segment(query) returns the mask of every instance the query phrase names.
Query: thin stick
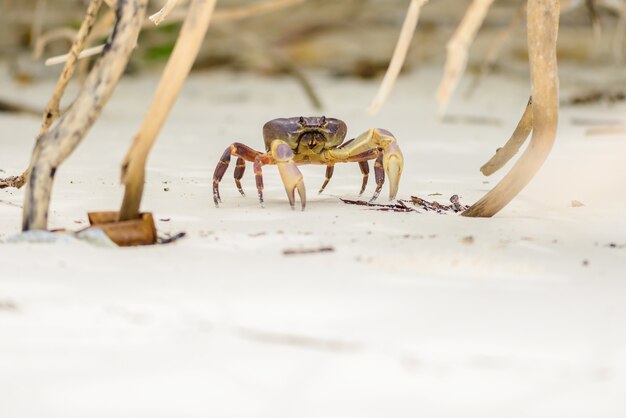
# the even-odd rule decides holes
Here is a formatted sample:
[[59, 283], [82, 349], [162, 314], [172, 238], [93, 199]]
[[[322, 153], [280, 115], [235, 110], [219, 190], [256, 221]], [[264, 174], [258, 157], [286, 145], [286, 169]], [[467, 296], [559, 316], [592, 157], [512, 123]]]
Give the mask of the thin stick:
[[[48, 103], [44, 112], [40, 129], [39, 135], [44, 134], [58, 116], [59, 112], [60, 101], [72, 76], [80, 53], [84, 47], [85, 41], [91, 30], [95, 21], [98, 12], [103, 0], [91, 0], [80, 28], [69, 52], [67, 60], [58, 80], [51, 98]], [[30, 172], [30, 166], [19, 176], [15, 176], [4, 179], [0, 179], [0, 188], [9, 187], [21, 188], [28, 180]]]
[[461, 78], [466, 69], [468, 57], [468, 50], [484, 20], [488, 10], [494, 0], [473, 0], [457, 29], [447, 44], [447, 56], [443, 78], [439, 86], [437, 97], [439, 104], [441, 114], [445, 114], [450, 98], [456, 89]]
[[210, 23], [216, 0], [192, 0], [187, 17], [182, 27], [173, 51], [169, 59], [150, 106], [141, 126], [122, 164], [121, 180], [125, 187], [125, 194], [120, 213], [120, 220], [127, 220], [137, 218], [142, 197], [145, 174], [145, 166], [148, 155], [173, 105], [180, 90], [192, 67]]
[[[78, 60], [100, 54], [105, 48], [106, 44], [102, 44], [100, 45], [83, 50], [76, 58]], [[51, 66], [60, 64], [68, 62], [71, 55], [69, 54], [66, 54], [58, 56], [52, 57], [46, 60], [45, 63], [46, 66]]]
[[60, 101], [73, 74], [79, 56], [84, 47], [87, 38], [96, 20], [97, 14], [102, 4], [102, 0], [91, 0], [85, 16], [74, 42], [68, 54], [64, 67], [58, 80], [52, 97], [48, 103], [45, 110], [40, 130], [40, 134], [46, 132], [50, 126], [59, 115]]
[[428, 0], [411, 0], [393, 55], [385, 75], [377, 93], [367, 110], [370, 115], [377, 113], [385, 102], [395, 83], [403, 66], [412, 39], [419, 19], [419, 14], [422, 7]]
[[166, 4], [156, 13], [152, 15], [147, 18], [151, 21], [156, 25], [159, 25], [171, 12], [176, 6], [179, 0], [167, 0]]
[[[258, 15], [268, 13], [297, 4], [302, 3], [307, 0], [269, 0], [260, 4], [255, 4], [247, 6], [229, 8], [229, 9], [215, 11], [212, 20], [214, 22], [226, 22], [244, 19], [253, 15]], [[152, 27], [153, 25], [161, 23], [167, 16], [170, 22], [182, 21], [187, 11], [183, 11], [184, 14], [180, 15], [171, 14], [171, 10], [168, 15], [159, 20], [159, 23], [148, 20], [144, 23], [143, 27]], [[105, 44], [87, 49], [78, 57], [80, 59], [96, 55], [102, 51], [97, 48], [103, 48]], [[45, 65], [57, 65], [66, 61], [68, 54], [51, 57], [46, 60]], [[102, 34], [102, 31], [97, 27], [102, 25], [99, 23], [92, 33], [91, 38]], [[37, 54], [37, 58], [42, 54], [38, 49]], [[307, 95], [313, 100], [308, 90]], [[106, 16], [101, 20], [106, 22]], [[72, 29], [63, 29], [67, 31]], [[43, 48], [41, 45], [37, 47]]]
[[532, 131], [533, 124], [532, 97], [528, 103], [522, 116], [515, 130], [510, 138], [503, 147], [498, 149], [492, 158], [479, 169], [486, 177], [494, 173], [501, 168], [517, 153]]
[[532, 179], [544, 163], [552, 148], [556, 135], [559, 103], [558, 96], [558, 82], [556, 48], [559, 19], [559, 2], [552, 0], [529, 0], [527, 9], [528, 23], [528, 43], [531, 74], [533, 104], [532, 109], [533, 129], [531, 141], [524, 153], [511, 170], [494, 188], [475, 204], [463, 213], [464, 216], [479, 217], [491, 217], [507, 205]]
[[[44, 133], [38, 138], [31, 161], [31, 172], [25, 194], [22, 229], [26, 230], [47, 228], [48, 211], [54, 175], [58, 167], [73, 151], [96, 120], [112, 93], [126, 67], [140, 30], [148, 0], [126, 0], [118, 2], [116, 26], [104, 54], [98, 61], [90, 73], [83, 87], [70, 107], [51, 130]], [[56, 105], [57, 89], [48, 109], [54, 109]], [[45, 118], [43, 125], [44, 129], [52, 118]]]

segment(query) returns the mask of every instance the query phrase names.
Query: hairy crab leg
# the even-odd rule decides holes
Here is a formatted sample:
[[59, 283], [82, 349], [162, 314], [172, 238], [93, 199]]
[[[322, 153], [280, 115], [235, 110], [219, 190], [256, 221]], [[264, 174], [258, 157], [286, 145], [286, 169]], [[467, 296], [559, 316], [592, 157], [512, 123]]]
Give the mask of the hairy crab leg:
[[329, 164], [326, 169], [325, 180], [318, 193], [319, 194], [321, 194], [329, 182], [332, 177], [334, 170], [334, 164]]
[[384, 183], [385, 179], [385, 172], [383, 164], [384, 153], [380, 153], [376, 159], [374, 165], [374, 169], [376, 184], [376, 188], [373, 196], [369, 201], [370, 204], [377, 199], [380, 193]]
[[[241, 194], [244, 195], [240, 182], [242, 176], [245, 169], [245, 160], [252, 162], [254, 162], [258, 156], [262, 155], [261, 153], [241, 143], [234, 143], [226, 148], [215, 169], [213, 177], [213, 196], [216, 207], [221, 203], [221, 197], [219, 191], [219, 184], [223, 177], [229, 165], [232, 155], [238, 156], [237, 165], [235, 171], [235, 180]], [[243, 164], [243, 168], [241, 168], [241, 163]]]
[[361, 161], [358, 163], [360, 169], [363, 176], [362, 185], [359, 195], [360, 196], [363, 194], [366, 188], [368, 180], [369, 174], [369, 165], [367, 161]]
[[264, 185], [263, 186], [262, 168], [263, 164], [262, 160], [259, 155], [255, 160], [253, 166], [255, 176], [255, 180], [258, 193], [259, 200], [261, 207], [264, 207], [263, 191]]
[[243, 177], [245, 170], [246, 164], [245, 166], [245, 161], [243, 158], [239, 157], [237, 160], [235, 169], [234, 174], [234, 179], [237, 187], [239, 191], [242, 196], [245, 196], [241, 183], [241, 178]]
[[293, 160], [294, 155], [292, 150], [286, 142], [278, 139], [271, 142], [271, 154], [277, 166], [287, 194], [292, 209], [295, 209], [295, 192], [297, 189], [301, 202], [302, 210], [304, 210], [306, 205], [306, 194], [302, 175], [300, 171]]

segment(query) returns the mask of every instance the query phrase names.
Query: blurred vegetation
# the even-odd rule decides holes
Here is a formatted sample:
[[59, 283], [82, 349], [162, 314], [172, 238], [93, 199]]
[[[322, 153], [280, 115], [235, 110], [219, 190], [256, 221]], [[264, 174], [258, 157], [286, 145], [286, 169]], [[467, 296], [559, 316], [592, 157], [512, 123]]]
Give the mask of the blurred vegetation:
[[[196, 64], [195, 69], [226, 68], [231, 70], [273, 74], [302, 69], [323, 69], [337, 76], [378, 77], [385, 71], [394, 48], [409, 0], [306, 0], [301, 3], [270, 12], [234, 20], [225, 19], [213, 22]], [[25, 80], [56, 73], [55, 69], [44, 68], [43, 61], [47, 57], [66, 53], [70, 43], [68, 36], [50, 42], [42, 52], [41, 57], [32, 58], [36, 40], [44, 33], [61, 28], [77, 29], [86, 7], [86, 0], [0, 0], [0, 59], [7, 62], [15, 78]], [[618, 26], [618, 12], [607, 7], [589, 7], [593, 2], [578, 1], [562, 2], [568, 11], [563, 13], [559, 43], [559, 58], [584, 63], [603, 63], [620, 61], [624, 56], [615, 53], [613, 38]], [[469, 3], [456, 0], [432, 0], [423, 8], [418, 28], [406, 61], [405, 71], [431, 61], [443, 62], [445, 55], [445, 43], [454, 30]], [[158, 28], [147, 22], [128, 70], [135, 71], [162, 65], [172, 50], [179, 26], [177, 19], [187, 6], [183, 2], [175, 13]], [[470, 70], [478, 66], [493, 39], [501, 34], [523, 2], [519, 0], [497, 0], [494, 4], [471, 50]], [[503, 49], [498, 62], [502, 64], [527, 60], [524, 22], [520, 22], [512, 38]], [[264, 1], [260, 0], [220, 0], [218, 10], [226, 10]], [[155, 13], [162, 5], [161, 0], [150, 3], [149, 13]], [[93, 41], [93, 45], [105, 42], [107, 32]], [[108, 8], [103, 7], [102, 16]]]

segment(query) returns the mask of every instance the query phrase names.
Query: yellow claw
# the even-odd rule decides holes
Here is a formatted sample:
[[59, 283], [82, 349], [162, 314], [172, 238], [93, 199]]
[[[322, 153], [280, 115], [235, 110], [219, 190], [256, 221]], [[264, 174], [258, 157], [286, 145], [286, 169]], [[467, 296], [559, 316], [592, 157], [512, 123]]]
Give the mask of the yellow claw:
[[303, 210], [305, 209], [306, 203], [306, 193], [302, 174], [293, 160], [294, 154], [290, 147], [283, 141], [276, 140], [271, 143], [271, 151], [276, 163], [288, 197], [292, 209], [295, 208], [295, 192], [297, 188]]
[[400, 180], [403, 169], [403, 163], [404, 161], [403, 154], [395, 141], [388, 144], [387, 148], [384, 151], [383, 166], [389, 182], [389, 199], [394, 200], [397, 194]]

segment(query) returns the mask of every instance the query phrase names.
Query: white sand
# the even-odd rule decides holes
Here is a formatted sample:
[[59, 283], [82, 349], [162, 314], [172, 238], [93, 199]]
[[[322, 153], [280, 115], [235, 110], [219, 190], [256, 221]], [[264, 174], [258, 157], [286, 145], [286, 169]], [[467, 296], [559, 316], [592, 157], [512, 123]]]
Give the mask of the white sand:
[[[493, 219], [470, 219], [452, 215], [377, 212], [341, 203], [337, 197], [355, 198], [362, 178], [356, 164], [338, 166], [325, 194], [315, 194], [324, 179], [324, 167], [303, 167], [309, 198], [306, 212], [290, 210], [275, 167], [265, 168], [266, 209], [259, 208], [250, 165], [243, 180], [249, 197], [239, 197], [229, 170], [222, 184], [223, 207], [213, 207], [209, 180], [222, 151], [235, 139], [262, 150], [261, 125], [273, 117], [315, 114], [292, 79], [272, 80], [222, 74], [197, 74], [188, 83], [150, 158], [143, 209], [155, 212], [160, 233], [188, 232], [186, 238], [174, 244], [148, 248], [104, 249], [84, 244], [0, 244], [0, 417], [299, 417], [626, 417], [626, 164], [626, 135], [587, 136], [573, 118], [626, 121], [625, 104], [563, 108], [556, 147], [537, 179], [508, 207]], [[434, 94], [441, 70], [434, 67], [403, 77], [381, 114], [370, 119], [364, 111], [378, 85], [348, 80], [313, 79], [327, 106], [323, 113], [347, 120], [351, 136], [374, 126], [387, 128], [398, 137], [406, 159], [399, 197], [414, 195], [445, 202], [451, 194], [460, 194], [462, 203], [472, 203], [498, 182], [502, 172], [486, 180], [477, 170], [512, 133], [528, 96], [526, 76], [493, 76], [469, 102], [457, 94], [449, 113], [495, 118], [501, 126], [437, 122]], [[94, 129], [57, 174], [50, 217], [50, 227], [80, 228], [86, 224], [86, 211], [118, 209], [123, 191], [118, 181], [120, 163], [140, 122], [157, 80], [154, 76], [125, 80]], [[39, 118], [0, 114], [0, 176], [18, 174], [28, 161]], [[23, 191], [1, 190], [0, 195], [0, 241], [19, 232]], [[19, 88], [3, 77], [3, 96], [19, 95], [25, 102], [42, 106], [51, 90], [51, 84]], [[586, 75], [566, 73], [562, 79], [565, 94], [598, 77], [596, 69]], [[334, 253], [285, 257], [283, 249], [334, 246]], [[584, 207], [571, 208], [572, 199], [584, 202]], [[373, 177], [366, 193], [373, 192]]]

